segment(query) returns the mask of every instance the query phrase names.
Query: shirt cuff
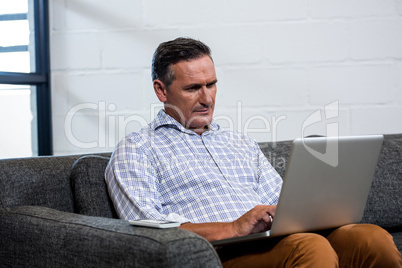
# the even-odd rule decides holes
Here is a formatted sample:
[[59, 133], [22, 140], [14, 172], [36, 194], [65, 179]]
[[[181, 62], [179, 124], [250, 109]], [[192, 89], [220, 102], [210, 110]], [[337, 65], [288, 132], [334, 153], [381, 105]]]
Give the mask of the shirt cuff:
[[171, 213], [167, 215], [165, 219], [166, 220], [175, 222], [179, 222], [181, 224], [188, 222], [190, 222], [190, 220], [184, 217], [174, 213]]

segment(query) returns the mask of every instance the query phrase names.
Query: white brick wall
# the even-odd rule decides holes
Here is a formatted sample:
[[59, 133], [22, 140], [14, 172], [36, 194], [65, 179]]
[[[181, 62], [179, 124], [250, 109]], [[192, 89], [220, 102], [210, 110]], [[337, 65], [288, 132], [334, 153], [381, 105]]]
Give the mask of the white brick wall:
[[290, 0], [284, 0], [280, 1], [270, 0], [250, 0], [246, 1], [240, 0], [234, 0], [232, 1], [225, 1], [224, 9], [220, 9], [220, 16], [224, 15], [227, 22], [231, 23], [264, 22], [268, 21], [295, 20], [306, 19], [308, 16], [308, 0], [302, 0], [298, 1]]
[[350, 32], [351, 38], [351, 57], [357, 60], [380, 59], [389, 59], [402, 58], [402, 17], [397, 18], [392, 18], [367, 20], [357, 21], [352, 23]]
[[402, 0], [396, 0], [397, 4], [397, 8], [400, 16], [401, 14], [402, 16]]
[[269, 27], [263, 27], [261, 34], [264, 36], [264, 47], [265, 55], [270, 62], [277, 64], [320, 62], [324, 62], [345, 61], [348, 55], [348, 42], [344, 42], [348, 39], [347, 28], [347, 24], [343, 22], [339, 22], [331, 23], [326, 21], [316, 22], [295, 22], [269, 25]]
[[341, 105], [362, 105], [383, 104], [385, 105], [393, 100], [397, 91], [395, 85], [395, 75], [393, 71], [394, 66], [390, 64], [368, 65], [370, 64], [355, 64], [353, 65], [340, 66], [318, 67], [312, 68], [309, 72], [309, 80], [308, 78], [310, 100], [312, 104], [319, 105], [335, 99], [339, 100]]
[[330, 0], [311, 0], [309, 9], [310, 13], [313, 18], [319, 18], [323, 19], [332, 18], [352, 18], [370, 17], [387, 16], [393, 16], [395, 13], [395, 0], [336, 0], [338, 1]]
[[[159, 43], [180, 36], [188, 36], [202, 40], [212, 48], [219, 81], [215, 116], [223, 126], [245, 131], [260, 141], [293, 139], [302, 135], [325, 134], [327, 123], [337, 123], [340, 135], [387, 133], [402, 133], [402, 0], [264, 0], [208, 0], [204, 1], [184, 0], [50, 0], [52, 87], [54, 143], [55, 154], [110, 151], [121, 136], [148, 123], [160, 107], [153, 91], [150, 75], [150, 67], [153, 51]], [[324, 107], [335, 102], [338, 111], [336, 118], [325, 118]], [[317, 110], [321, 110], [322, 120], [310, 125], [302, 125]]]

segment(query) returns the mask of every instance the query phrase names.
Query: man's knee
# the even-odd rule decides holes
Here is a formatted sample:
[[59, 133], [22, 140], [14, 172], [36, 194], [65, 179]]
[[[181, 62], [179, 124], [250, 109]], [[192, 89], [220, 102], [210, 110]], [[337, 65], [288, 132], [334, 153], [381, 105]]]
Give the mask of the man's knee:
[[327, 238], [337, 253], [341, 264], [347, 261], [347, 263], [370, 263], [371, 266], [365, 266], [368, 267], [402, 267], [401, 256], [394, 243], [391, 235], [382, 228], [375, 225], [367, 224], [352, 224], [350, 225], [342, 226], [331, 233]]
[[375, 225], [369, 224], [350, 224], [338, 228], [331, 233], [327, 238], [332, 245], [336, 247], [340, 244], [339, 246], [345, 247], [347, 245], [362, 247], [381, 246], [387, 245], [390, 242], [392, 242], [392, 236], [386, 231], [380, 227]]
[[[312, 233], [302, 233], [290, 235], [281, 242], [293, 244], [295, 249], [292, 255], [293, 261], [292, 259], [293, 264], [298, 265], [304, 267], [338, 267], [338, 257], [336, 253], [326, 238], [320, 235]], [[294, 267], [291, 264], [290, 267]]]

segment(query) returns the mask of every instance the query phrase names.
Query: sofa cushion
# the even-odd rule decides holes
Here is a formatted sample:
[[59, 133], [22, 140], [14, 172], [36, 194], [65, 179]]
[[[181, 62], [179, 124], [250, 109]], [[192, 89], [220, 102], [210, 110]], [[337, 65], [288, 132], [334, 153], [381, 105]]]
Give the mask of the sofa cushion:
[[73, 165], [71, 175], [70, 177], [72, 186], [74, 201], [75, 213], [91, 216], [95, 216], [111, 218], [117, 218], [117, 215], [113, 206], [113, 204], [109, 196], [106, 184], [104, 178], [104, 174], [109, 158], [101, 156], [90, 155], [79, 158]]

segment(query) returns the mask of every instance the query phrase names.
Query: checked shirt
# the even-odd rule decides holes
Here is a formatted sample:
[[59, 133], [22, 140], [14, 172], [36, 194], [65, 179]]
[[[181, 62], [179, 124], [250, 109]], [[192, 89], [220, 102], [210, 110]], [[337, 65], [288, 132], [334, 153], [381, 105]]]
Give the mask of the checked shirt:
[[213, 121], [207, 131], [199, 135], [190, 130], [186, 129], [174, 119], [161, 110], [153, 121], [139, 132], [132, 132], [120, 141], [113, 154], [105, 172], [105, 176], [109, 192], [119, 217], [123, 219], [155, 219], [197, 223], [208, 222], [228, 222], [236, 219], [258, 204], [272, 205], [277, 204], [282, 184], [281, 178], [267, 160], [261, 151], [256, 141], [241, 133], [222, 129]]

